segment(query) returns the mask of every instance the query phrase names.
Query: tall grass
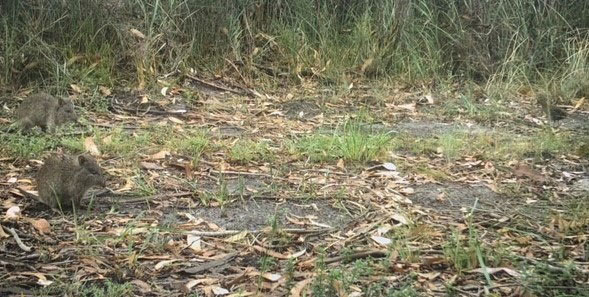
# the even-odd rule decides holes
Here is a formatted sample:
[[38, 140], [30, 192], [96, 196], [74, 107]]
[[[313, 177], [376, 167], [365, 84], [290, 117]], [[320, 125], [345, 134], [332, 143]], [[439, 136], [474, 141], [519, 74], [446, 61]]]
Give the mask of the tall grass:
[[468, 79], [493, 87], [506, 85], [535, 83], [549, 76], [562, 89], [571, 94], [579, 90], [578, 81], [588, 80], [587, 43], [589, 24], [589, 1], [515, 1], [451, 0], [434, 1], [420, 0], [320, 0], [316, 1], [234, 0], [62, 0], [4, 0], [0, 4], [0, 87], [18, 87], [40, 84], [62, 91], [72, 83], [111, 85], [120, 82], [145, 86], [161, 75], [176, 70], [192, 69], [221, 73], [225, 70], [233, 70], [228, 61], [233, 61], [247, 77], [256, 78], [269, 75], [264, 69], [271, 68], [295, 78], [306, 76], [338, 82], [355, 77], [396, 77], [411, 81], [458, 79]]

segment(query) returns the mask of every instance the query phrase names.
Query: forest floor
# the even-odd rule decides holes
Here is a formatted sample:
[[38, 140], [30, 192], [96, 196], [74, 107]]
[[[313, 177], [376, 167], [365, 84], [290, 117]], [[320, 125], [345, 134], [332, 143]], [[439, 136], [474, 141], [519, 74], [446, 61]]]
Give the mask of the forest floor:
[[[299, 87], [270, 92], [256, 91], [218, 80], [184, 77], [157, 93], [101, 89], [101, 94], [89, 94], [75, 87], [72, 97], [87, 128], [75, 127], [56, 135], [4, 135], [0, 147], [0, 199], [3, 209], [0, 231], [0, 296], [519, 296], [589, 296], [589, 162], [586, 149], [589, 121], [588, 105], [561, 106], [570, 114], [556, 125], [546, 124], [546, 117], [534, 103], [533, 94], [524, 90], [503, 101], [489, 100], [483, 90], [461, 93], [460, 89], [434, 92], [402, 86], [352, 85], [347, 88], [331, 88], [304, 82]], [[95, 155], [107, 176], [107, 189], [93, 189], [79, 210], [52, 211], [31, 197], [36, 188], [34, 176], [48, 152], [60, 149], [72, 152], [88, 151]], [[17, 102], [6, 100], [2, 123], [10, 122], [9, 112]]]

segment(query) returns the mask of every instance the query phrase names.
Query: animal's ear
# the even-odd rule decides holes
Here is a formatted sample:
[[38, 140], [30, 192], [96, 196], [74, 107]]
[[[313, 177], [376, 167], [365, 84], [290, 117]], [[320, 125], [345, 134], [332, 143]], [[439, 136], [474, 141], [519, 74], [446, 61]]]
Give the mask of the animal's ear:
[[78, 157], [78, 161], [79, 165], [83, 165], [88, 161], [86, 156], [84, 155], [79, 155]]

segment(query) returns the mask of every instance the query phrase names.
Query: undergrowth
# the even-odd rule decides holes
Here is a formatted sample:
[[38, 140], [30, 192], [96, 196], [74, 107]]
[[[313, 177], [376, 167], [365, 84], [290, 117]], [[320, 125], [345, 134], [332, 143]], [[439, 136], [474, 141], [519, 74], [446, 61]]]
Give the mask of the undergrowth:
[[213, 0], [148, 1], [82, 0], [70, 1], [8, 0], [0, 3], [0, 86], [17, 88], [40, 85], [52, 92], [63, 92], [73, 83], [92, 88], [102, 85], [132, 84], [142, 88], [155, 83], [158, 77], [176, 70], [196, 70], [219, 73], [225, 69], [238, 70], [244, 80], [286, 77], [296, 82], [304, 77], [314, 77], [325, 83], [346, 82], [357, 76], [372, 78], [398, 77], [414, 83], [425, 81], [443, 82], [450, 78], [473, 81], [483, 85], [491, 95], [505, 96], [506, 91], [536, 83], [567, 96], [578, 97], [589, 94], [588, 69], [589, 45], [587, 37], [589, 2], [505, 1], [393, 1], [387, 0], [367, 1], [355, 0], [343, 2], [333, 0], [276, 2], [268, 0], [225, 1], [221, 3]]

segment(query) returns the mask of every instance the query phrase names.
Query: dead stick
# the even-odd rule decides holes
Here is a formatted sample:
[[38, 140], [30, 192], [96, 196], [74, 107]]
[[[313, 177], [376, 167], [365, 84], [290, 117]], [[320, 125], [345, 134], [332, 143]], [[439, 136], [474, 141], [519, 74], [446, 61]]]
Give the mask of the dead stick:
[[245, 83], [246, 85], [250, 85], [249, 83], [241, 73], [235, 64], [228, 59], [226, 58], [224, 59], [231, 65], [241, 78], [244, 84]]
[[119, 200], [118, 202], [124, 204], [130, 204], [135, 203], [148, 202], [154, 200], [158, 198], [167, 197], [179, 197], [188, 196], [193, 194], [193, 192], [180, 192], [176, 193], [162, 194], [155, 195], [136, 198], [130, 199]]
[[232, 253], [220, 259], [207, 262], [195, 267], [187, 268], [183, 270], [182, 271], [189, 274], [196, 274], [216, 267], [224, 265], [229, 262], [234, 258], [236, 257], [238, 253]]
[[[227, 230], [225, 231], [205, 231], [199, 232], [191, 231], [190, 233], [191, 235], [200, 236], [216, 237], [232, 235], [238, 234], [244, 232], [255, 234], [264, 233], [270, 232], [265, 230], [254, 230], [250, 231], [244, 230]], [[279, 231], [296, 234], [310, 234], [328, 232], [335, 229], [334, 228], [316, 229], [306, 230], [308, 229], [300, 229], [289, 228], [285, 229], [280, 229]]]
[[[385, 250], [371, 250], [367, 251], [363, 251], [359, 252], [349, 255], [345, 255], [329, 258], [324, 261], [325, 264], [329, 264], [342, 261], [343, 260], [354, 260], [363, 258], [371, 256], [378, 257], [385, 257], [387, 254]], [[317, 257], [310, 259], [300, 263], [299, 265], [302, 267], [314, 267], [317, 260]]]
[[237, 91], [232, 89], [221, 86], [208, 82], [205, 81], [194, 76], [187, 74], [186, 75], [187, 77], [195, 81], [204, 85], [218, 90], [230, 92], [239, 95], [244, 95], [244, 92]]
[[17, 244], [22, 250], [26, 252], [30, 252], [31, 250], [31, 248], [25, 245], [21, 240], [16, 232], [13, 228], [5, 228], [4, 226], [4, 229], [6, 229], [11, 233], [15, 240]]
[[326, 259], [325, 262], [327, 264], [338, 262], [344, 260], [354, 260], [363, 258], [371, 256], [378, 257], [385, 257], [387, 254], [385, 250], [372, 250], [370, 251], [366, 251], [355, 253], [356, 254], [338, 256]]
[[130, 130], [145, 129], [149, 127], [146, 127], [133, 126], [119, 125], [104, 124], [96, 123], [91, 123], [92, 126], [100, 127], [105, 128], [120, 128], [126, 130]]
[[269, 174], [259, 173], [244, 172], [230, 171], [224, 171], [210, 170], [210, 172], [217, 174], [237, 175], [254, 176], [259, 176], [264, 177], [281, 180], [288, 181], [288, 179], [270, 175]]

